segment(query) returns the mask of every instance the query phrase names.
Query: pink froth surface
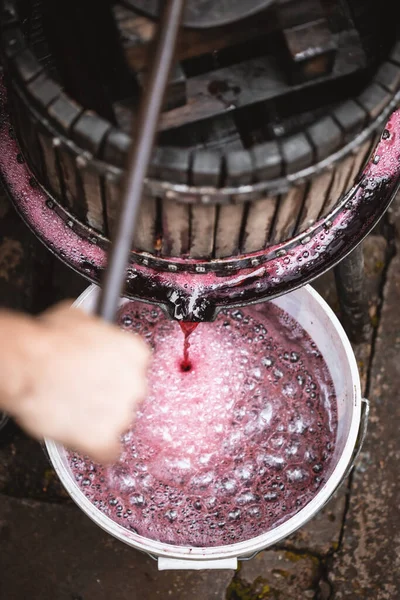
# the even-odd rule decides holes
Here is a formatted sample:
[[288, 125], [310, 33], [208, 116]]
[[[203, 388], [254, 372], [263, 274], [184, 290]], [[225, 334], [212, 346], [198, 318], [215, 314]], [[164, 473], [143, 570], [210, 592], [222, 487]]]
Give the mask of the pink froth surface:
[[191, 335], [190, 357], [192, 368], [188, 373], [181, 370], [183, 338], [179, 325], [166, 319], [157, 308], [128, 302], [120, 316], [120, 323], [124, 330], [140, 333], [155, 350], [149, 378], [149, 393], [130, 431], [124, 436], [122, 457], [115, 466], [105, 469], [76, 454], [70, 454], [70, 465], [80, 488], [98, 508], [121, 525], [146, 537], [175, 545], [208, 546], [224, 545], [246, 540], [266, 532], [286, 520], [311, 500], [324, 481], [334, 448], [337, 424], [336, 400], [332, 381], [324, 360], [306, 332], [285, 313], [272, 304], [266, 306], [263, 315], [250, 309], [226, 311], [212, 324], [201, 324]]

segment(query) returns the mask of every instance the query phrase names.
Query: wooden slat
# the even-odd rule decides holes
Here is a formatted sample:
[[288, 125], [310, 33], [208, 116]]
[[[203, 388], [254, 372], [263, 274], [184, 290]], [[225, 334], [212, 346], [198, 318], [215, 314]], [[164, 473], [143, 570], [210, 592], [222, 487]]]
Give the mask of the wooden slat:
[[364, 168], [365, 164], [368, 159], [370, 154], [377, 144], [381, 135], [376, 135], [371, 139], [361, 146], [358, 153], [351, 172], [349, 182], [349, 188], [353, 185], [355, 181], [360, 174], [361, 170]]
[[34, 174], [41, 180], [45, 179], [45, 173], [43, 157], [37, 135], [38, 129], [38, 125], [36, 120], [27, 108], [25, 104], [20, 98], [18, 94], [13, 94], [11, 98], [13, 109], [13, 121], [15, 121], [16, 129], [15, 133], [18, 137], [19, 143], [24, 155]]
[[18, 94], [12, 94], [11, 99], [14, 109], [11, 115], [14, 135], [17, 137], [19, 145], [24, 155], [26, 161], [31, 165], [33, 161], [30, 154], [29, 141], [27, 138], [30, 137], [24, 132], [25, 126], [23, 121], [21, 118], [25, 110], [25, 105], [21, 101]]
[[[199, 126], [202, 130], [201, 136], [204, 147], [209, 148], [221, 148], [226, 152], [243, 149], [243, 144], [239, 130], [236, 122], [232, 115], [226, 114], [217, 118], [209, 120], [205, 129], [200, 123]], [[189, 130], [193, 128], [193, 126], [189, 124]]]
[[45, 166], [40, 144], [38, 138], [38, 122], [32, 114], [25, 109], [25, 112], [21, 115], [21, 119], [24, 124], [24, 136], [26, 144], [29, 148], [29, 153], [31, 157], [33, 171], [40, 181], [46, 180]]
[[13, 60], [15, 66], [19, 75], [25, 83], [29, 82], [38, 75], [44, 69], [30, 49], [26, 48], [26, 49], [16, 55]]
[[365, 110], [352, 99], [349, 99], [335, 107], [332, 114], [344, 133], [344, 142], [347, 143], [353, 139], [355, 135], [361, 132], [367, 120], [367, 114]]
[[83, 112], [83, 108], [63, 92], [58, 97], [48, 108], [47, 113], [57, 130], [61, 128], [68, 136], [71, 128], [75, 122]]
[[[284, 27], [283, 33], [287, 49], [290, 56], [288, 76], [292, 82], [307, 81], [317, 77], [321, 77], [331, 73], [334, 65], [334, 61], [337, 50], [337, 43], [334, 35], [326, 18], [318, 18], [314, 16], [308, 21], [301, 23], [297, 22], [293, 27]], [[320, 7], [320, 2], [316, 0], [313, 4]], [[312, 50], [310, 53], [310, 40], [312, 40]], [[293, 4], [298, 5], [301, 4], [297, 0]]]
[[251, 184], [253, 180], [253, 163], [251, 154], [248, 150], [231, 151], [227, 151], [225, 156], [226, 174], [226, 185], [231, 186], [238, 186]]
[[249, 208], [245, 228], [243, 243], [243, 252], [248, 253], [255, 252], [265, 248], [266, 246], [278, 201], [278, 197], [268, 197], [252, 203]]
[[[97, 172], [88, 165], [81, 168], [81, 177], [84, 195], [84, 202], [86, 206], [85, 222], [91, 227], [107, 236], [108, 229], [105, 217], [106, 215], [106, 203], [105, 192], [102, 179]], [[95, 114], [89, 111], [85, 111], [73, 125], [71, 131], [72, 139], [81, 147], [88, 149], [94, 156], [98, 156], [101, 151], [102, 145], [110, 128], [109, 123]]]
[[59, 156], [60, 172], [63, 181], [64, 199], [64, 203], [69, 210], [78, 218], [84, 221], [86, 217], [86, 206], [81, 178], [79, 170], [78, 171], [74, 157], [62, 147], [60, 146], [58, 156]]
[[[132, 246], [135, 250], [148, 252], [154, 254], [155, 249], [154, 245], [155, 239], [156, 207], [156, 198], [144, 197], [141, 204], [139, 212], [135, 238]], [[109, 234], [112, 238], [115, 232], [115, 227], [117, 222], [121, 199], [121, 191], [119, 183], [114, 178], [106, 178], [104, 182], [104, 187], [106, 210]]]
[[63, 198], [60, 176], [59, 170], [57, 164], [57, 149], [53, 146], [51, 138], [49, 136], [39, 132], [38, 135], [39, 142], [41, 147], [44, 160], [48, 187], [49, 190], [59, 202], [62, 202]]
[[164, 106], [164, 110], [168, 110], [176, 108], [185, 104], [187, 100], [186, 95], [186, 77], [180, 62], [173, 67], [165, 95]]
[[[176, 54], [179, 61], [185, 60], [208, 53], [212, 47], [215, 52], [233, 44], [239, 44], [260, 35], [265, 35], [277, 26], [274, 15], [269, 12], [266, 14], [262, 13], [242, 21], [221, 27], [215, 27], [204, 30], [182, 29], [178, 41]], [[130, 66], [136, 70], [144, 69], [148, 65], [151, 46], [150, 42], [154, 39], [157, 28], [156, 23], [148, 18], [135, 15], [132, 11], [117, 4], [115, 8], [118, 24], [124, 43], [126, 55]]]
[[120, 199], [120, 188], [119, 184], [115, 179], [107, 176], [104, 180], [104, 186], [105, 198], [107, 221], [108, 230], [110, 236], [113, 236], [119, 209]]
[[380, 67], [376, 75], [376, 80], [384, 87], [394, 93], [399, 89], [400, 83], [400, 71], [397, 65], [390, 62], [384, 62]]
[[145, 196], [142, 200], [141, 206], [139, 212], [136, 232], [133, 247], [138, 250], [148, 252], [154, 254], [155, 249], [156, 221], [156, 199], [148, 196]]
[[190, 163], [190, 155], [187, 150], [180, 148], [174, 148], [158, 147], [153, 154], [152, 162], [149, 168], [149, 176], [162, 181], [173, 181], [179, 183], [186, 184], [188, 183]]
[[85, 111], [80, 116], [76, 122], [72, 127], [70, 133], [71, 138], [77, 143], [79, 147], [88, 150], [94, 155], [98, 155], [108, 132], [111, 128], [110, 124], [105, 120], [101, 118], [97, 115], [90, 111]]
[[290, 136], [282, 140], [281, 146], [284, 170], [286, 174], [291, 174], [306, 168], [312, 165], [314, 161], [314, 151], [309, 139], [304, 133], [300, 132], [292, 136]]
[[334, 176], [333, 182], [326, 202], [321, 211], [321, 215], [325, 215], [329, 213], [343, 195], [348, 191], [349, 191], [368, 157], [371, 150], [376, 142], [376, 137], [372, 140], [369, 140], [362, 145], [358, 150], [356, 156], [353, 155], [348, 157], [337, 166]]
[[[185, 125], [168, 131], [162, 132], [159, 138], [160, 146], [169, 146], [185, 148], [189, 151], [198, 149], [219, 150], [226, 152], [233, 150], [239, 150], [243, 149], [243, 142], [236, 121], [231, 114], [227, 113], [224, 115], [220, 115], [215, 118], [207, 119], [207, 126], [202, 122]], [[130, 116], [128, 120], [124, 114], [122, 121], [123, 126], [126, 127], [130, 121]], [[122, 115], [120, 109], [118, 114]], [[128, 108], [128, 113], [132, 109]]]
[[[264, 56], [235, 64], [227, 67], [191, 77], [187, 81], [187, 104], [163, 114], [160, 123], [160, 130], [165, 130], [226, 113], [228, 107], [240, 108], [275, 99], [290, 94], [299, 89], [300, 85], [296, 85], [291, 86], [286, 78], [284, 73], [271, 56]], [[348, 43], [341, 44], [341, 37], [339, 36], [339, 46], [337, 62], [340, 76], [348, 75], [359, 69], [357, 59], [362, 59], [362, 51], [358, 50], [356, 42], [350, 45], [354, 54], [353, 60], [349, 63], [348, 58], [349, 47]], [[324, 78], [327, 82], [337, 76], [337, 72]], [[313, 83], [307, 81], [300, 86], [305, 89]]]
[[189, 253], [192, 258], [211, 258], [213, 252], [216, 215], [216, 206], [194, 205], [191, 208], [191, 232], [190, 249]]
[[377, 83], [372, 83], [358, 96], [357, 100], [368, 113], [371, 119], [376, 119], [385, 107], [390, 101], [392, 97], [391, 93], [381, 85]]
[[282, 156], [280, 147], [276, 141], [273, 140], [268, 142], [254, 146], [251, 150], [253, 165], [253, 170], [255, 181], [260, 182], [278, 177], [282, 174]]
[[221, 180], [223, 162], [220, 152], [202, 149], [198, 149], [193, 155], [191, 170], [192, 183], [196, 186], [200, 186], [203, 185], [217, 187]]
[[237, 205], [226, 205], [220, 206], [217, 223], [215, 242], [215, 258], [223, 258], [235, 255], [239, 251], [240, 236], [244, 211], [244, 204], [239, 204]]
[[103, 194], [101, 180], [100, 176], [93, 170], [89, 167], [87, 167], [81, 171], [83, 190], [84, 190], [86, 207], [86, 223], [91, 227], [104, 234], [106, 233], [104, 218], [104, 211], [102, 198]]
[[278, 243], [286, 240], [292, 236], [295, 230], [296, 224], [305, 199], [305, 195], [307, 188], [306, 184], [292, 188], [287, 194], [281, 197], [275, 222], [271, 241], [274, 243]]
[[317, 121], [308, 128], [308, 135], [312, 143], [314, 149], [316, 161], [321, 161], [329, 156], [339, 148], [342, 142], [342, 138], [343, 136], [342, 131], [330, 115]]
[[312, 181], [309, 187], [303, 207], [302, 213], [297, 228], [297, 232], [301, 232], [303, 231], [315, 223], [325, 203], [333, 178], [333, 174], [330, 171], [319, 175]]
[[162, 256], [179, 256], [188, 254], [189, 250], [189, 206], [177, 203], [173, 200], [163, 199], [162, 208], [162, 224], [163, 228], [162, 251]]
[[355, 156], [349, 156], [337, 166], [333, 176], [332, 184], [325, 202], [321, 210], [321, 216], [330, 212], [344, 192], [347, 191], [350, 174], [355, 160]]

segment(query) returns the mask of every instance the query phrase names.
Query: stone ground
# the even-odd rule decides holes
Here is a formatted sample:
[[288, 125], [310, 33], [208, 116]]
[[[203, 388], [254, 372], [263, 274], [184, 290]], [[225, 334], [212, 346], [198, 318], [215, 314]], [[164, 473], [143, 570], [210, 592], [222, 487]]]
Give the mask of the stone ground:
[[[400, 596], [400, 531], [398, 466], [400, 457], [399, 425], [400, 351], [400, 197], [378, 227], [364, 244], [366, 273], [372, 330], [369, 342], [355, 347], [365, 394], [372, 401], [369, 433], [356, 469], [322, 513], [281, 545], [264, 551], [252, 560], [241, 564], [238, 571], [158, 572], [155, 561], [127, 547], [104, 533], [73, 505], [61, 487], [40, 446], [17, 429], [11, 430], [0, 448], [0, 600], [152, 600], [158, 597], [179, 600], [276, 600], [342, 600], [398, 600]], [[29, 232], [0, 193], [0, 302], [4, 305], [36, 314], [58, 299], [78, 296], [87, 284], [54, 259]], [[337, 312], [338, 306], [331, 272], [315, 284]]]

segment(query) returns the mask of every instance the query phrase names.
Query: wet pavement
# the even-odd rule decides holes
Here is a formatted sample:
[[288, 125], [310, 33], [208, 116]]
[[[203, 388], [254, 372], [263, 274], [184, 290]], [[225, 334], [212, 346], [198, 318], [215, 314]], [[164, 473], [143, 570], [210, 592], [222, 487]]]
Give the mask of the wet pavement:
[[[400, 516], [399, 511], [400, 401], [400, 196], [376, 230], [364, 243], [366, 274], [372, 331], [370, 341], [355, 347], [365, 395], [371, 400], [371, 415], [368, 436], [356, 469], [321, 513], [288, 540], [240, 565], [239, 571], [186, 571], [158, 572], [155, 561], [115, 540], [92, 523], [69, 499], [50, 466], [40, 445], [17, 430], [10, 430], [0, 449], [0, 600], [149, 600], [159, 597], [180, 600], [264, 600], [306, 600], [398, 600], [400, 596]], [[2, 305], [36, 314], [57, 300], [78, 295], [88, 284], [58, 262], [32, 236], [0, 194], [0, 296]], [[328, 273], [314, 285], [337, 312], [338, 306], [332, 273]]]

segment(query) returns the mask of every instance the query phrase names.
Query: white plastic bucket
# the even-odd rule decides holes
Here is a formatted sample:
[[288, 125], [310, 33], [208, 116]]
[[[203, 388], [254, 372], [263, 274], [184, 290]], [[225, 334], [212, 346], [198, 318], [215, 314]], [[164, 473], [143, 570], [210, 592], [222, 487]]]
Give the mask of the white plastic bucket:
[[[237, 569], [237, 560], [244, 560], [287, 537], [306, 523], [326, 504], [349, 471], [358, 453], [365, 435], [368, 412], [368, 402], [362, 400], [359, 375], [355, 357], [348, 339], [338, 319], [324, 300], [308, 285], [272, 301], [292, 316], [309, 334], [324, 357], [334, 383], [338, 406], [338, 429], [335, 450], [325, 484], [319, 489], [314, 498], [295, 515], [282, 524], [259, 536], [243, 542], [217, 547], [190, 547], [169, 545], [140, 536], [122, 527], [98, 510], [85, 496], [77, 484], [69, 466], [65, 448], [51, 441], [45, 442], [52, 463], [65, 488], [76, 503], [94, 522], [110, 534], [129, 545], [150, 555], [158, 561], [159, 569]], [[98, 290], [93, 284], [78, 299], [74, 304], [89, 312], [94, 311]], [[251, 308], [263, 311], [262, 303]], [[128, 300], [120, 300], [122, 304]]]

